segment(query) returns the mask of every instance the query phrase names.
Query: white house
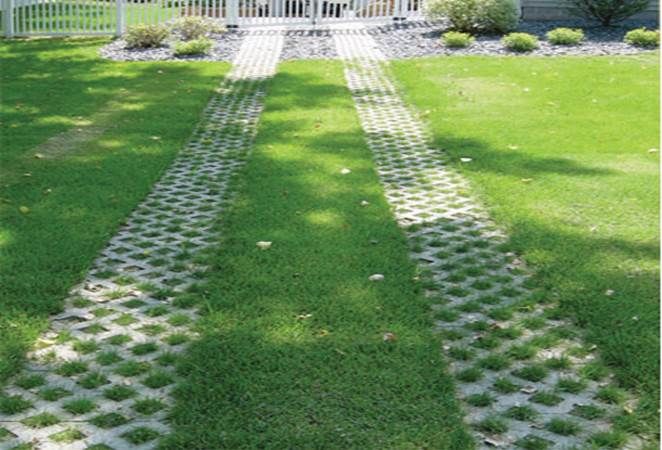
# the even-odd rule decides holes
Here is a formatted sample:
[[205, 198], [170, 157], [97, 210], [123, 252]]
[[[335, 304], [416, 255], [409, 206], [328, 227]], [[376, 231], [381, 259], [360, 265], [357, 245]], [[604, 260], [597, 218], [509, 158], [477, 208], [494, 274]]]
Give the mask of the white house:
[[[567, 9], [567, 4], [565, 0], [520, 0], [523, 19], [538, 20], [545, 20], [566, 19], [571, 17]], [[659, 14], [659, 0], [650, 0], [648, 10], [634, 17], [640, 19], [657, 19]]]

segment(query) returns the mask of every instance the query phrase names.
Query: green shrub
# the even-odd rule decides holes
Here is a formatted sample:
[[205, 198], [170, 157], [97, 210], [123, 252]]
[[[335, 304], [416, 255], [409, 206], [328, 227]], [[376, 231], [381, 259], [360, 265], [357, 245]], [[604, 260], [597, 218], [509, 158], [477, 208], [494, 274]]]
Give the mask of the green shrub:
[[470, 34], [466, 33], [453, 31], [449, 31], [442, 35], [442, 40], [445, 46], [452, 48], [465, 48], [471, 45], [475, 40]]
[[512, 0], [481, 0], [480, 5], [483, 11], [481, 21], [481, 29], [490, 32], [506, 33], [515, 30], [519, 22], [519, 12], [515, 2]]
[[555, 45], [576, 45], [580, 43], [584, 38], [584, 32], [580, 29], [561, 28], [557, 28], [550, 31], [546, 34], [547, 40], [551, 43]]
[[601, 25], [608, 26], [615, 22], [619, 22], [645, 10], [651, 0], [569, 0], [570, 11], [579, 16], [600, 21]]
[[629, 31], [625, 36], [624, 41], [631, 45], [642, 47], [655, 47], [659, 46], [659, 30], [648, 30], [645, 28], [640, 28]]
[[213, 45], [212, 41], [207, 38], [198, 38], [200, 39], [189, 40], [191, 41], [178, 42], [175, 44], [174, 51], [175, 55], [179, 56], [198, 55], [207, 54], [211, 49]]
[[433, 19], [448, 18], [454, 30], [466, 32], [472, 31], [491, 32], [498, 32], [503, 33], [515, 29], [518, 23], [519, 14], [514, 0], [430, 0], [425, 3], [425, 13], [428, 18]]
[[528, 52], [538, 48], [538, 39], [536, 36], [526, 33], [521, 33], [517, 32], [515, 33], [511, 33], [503, 37], [501, 43], [508, 49], [512, 51], [521, 52]]
[[224, 26], [213, 20], [205, 18], [192, 16], [188, 16], [177, 20], [172, 26], [172, 31], [178, 33], [183, 41], [196, 40], [214, 34], [218, 34], [224, 32], [225, 30]]
[[149, 25], [142, 24], [129, 27], [124, 35], [124, 39], [128, 47], [133, 48], [147, 48], [158, 47], [162, 45], [168, 36], [168, 30], [165, 26], [159, 25]]

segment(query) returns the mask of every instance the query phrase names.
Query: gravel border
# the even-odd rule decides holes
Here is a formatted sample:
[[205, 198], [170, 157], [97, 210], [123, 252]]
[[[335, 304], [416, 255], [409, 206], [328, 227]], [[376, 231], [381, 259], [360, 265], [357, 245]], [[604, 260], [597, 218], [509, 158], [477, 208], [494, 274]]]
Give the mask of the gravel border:
[[[338, 55], [333, 40], [333, 33], [369, 33], [388, 59], [397, 59], [441, 55], [519, 55], [552, 56], [577, 55], [587, 56], [608, 55], [633, 55], [651, 50], [631, 46], [622, 42], [626, 31], [640, 27], [659, 28], [655, 21], [630, 21], [617, 26], [606, 28], [582, 21], [547, 21], [521, 22], [518, 31], [534, 34], [540, 38], [540, 48], [528, 53], [516, 53], [503, 48], [500, 35], [478, 35], [475, 42], [467, 49], [448, 49], [440, 43], [440, 35], [449, 29], [445, 22], [409, 21], [398, 24], [367, 25], [365, 29], [353, 29], [343, 30], [338, 26], [332, 31], [328, 26], [318, 27], [295, 27], [285, 30], [273, 28], [231, 30], [223, 34], [211, 36], [214, 43], [211, 54], [199, 56], [176, 57], [170, 45], [152, 49], [127, 49], [123, 40], [115, 40], [99, 50], [102, 57], [117, 61], [231, 61], [238, 51], [245, 36], [255, 34], [284, 34], [285, 38], [282, 60], [311, 59], [337, 59]], [[557, 27], [583, 28], [587, 40], [576, 46], [555, 46], [545, 41], [545, 33]]]
[[[654, 22], [628, 22], [618, 26], [607, 28], [581, 21], [536, 21], [534, 22], [521, 22], [517, 31], [535, 34], [540, 40], [539, 48], [531, 52], [525, 53], [512, 52], [504, 48], [501, 43], [502, 35], [489, 35], [477, 36], [474, 44], [464, 49], [449, 49], [440, 43], [440, 37], [449, 27], [442, 22], [434, 23], [423, 22], [382, 27], [371, 31], [377, 44], [389, 59], [398, 59], [438, 55], [526, 55], [549, 56], [578, 55], [588, 56], [603, 55], [621, 55], [636, 54], [651, 50], [624, 44], [623, 39], [627, 31], [644, 26], [657, 29], [658, 24]], [[557, 27], [582, 28], [585, 34], [585, 41], [579, 45], [573, 46], [553, 45], [546, 41], [545, 33]]]
[[239, 50], [246, 34], [246, 31], [238, 32], [231, 31], [218, 35], [214, 35], [209, 38], [213, 41], [213, 47], [209, 54], [205, 55], [187, 56], [175, 56], [174, 51], [171, 45], [173, 41], [162, 47], [143, 49], [134, 49], [126, 48], [126, 42], [122, 39], [117, 39], [108, 44], [100, 49], [100, 55], [105, 58], [116, 61], [228, 61], [232, 61]]

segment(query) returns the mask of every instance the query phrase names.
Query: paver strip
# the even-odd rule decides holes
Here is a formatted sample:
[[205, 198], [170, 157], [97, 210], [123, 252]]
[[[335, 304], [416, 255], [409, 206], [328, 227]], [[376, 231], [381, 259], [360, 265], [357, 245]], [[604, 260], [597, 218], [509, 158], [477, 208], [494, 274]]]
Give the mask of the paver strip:
[[270, 35], [250, 35], [246, 37], [229, 73], [204, 111], [202, 119], [189, 142], [150, 193], [104, 250], [81, 285], [73, 290], [63, 312], [52, 319], [51, 329], [38, 341], [36, 350], [31, 353], [25, 370], [9, 385], [0, 401], [0, 448], [12, 448], [21, 443], [30, 443], [41, 449], [102, 449], [153, 448], [158, 437], [170, 430], [165, 417], [171, 403], [170, 392], [177, 379], [173, 366], [178, 355], [193, 336], [190, 325], [196, 318], [195, 306], [196, 292], [204, 278], [205, 267], [200, 257], [218, 241], [213, 224], [231, 196], [227, 186], [231, 177], [244, 162], [253, 142], [265, 94], [265, 80], [274, 75], [283, 44], [282, 33]]
[[594, 350], [581, 344], [573, 327], [560, 318], [553, 303], [537, 298], [522, 260], [505, 248], [506, 236], [490, 219], [484, 208], [470, 196], [468, 183], [448, 165], [446, 154], [430, 145], [431, 137], [419, 117], [405, 105], [393, 83], [386, 59], [369, 33], [359, 26], [354, 29], [338, 31], [333, 34], [338, 53], [344, 62], [346, 79], [388, 200], [411, 245], [411, 256], [418, 264], [431, 302], [437, 330], [443, 337], [443, 345], [470, 423], [481, 447], [519, 447], [529, 449], [560, 448], [585, 448], [609, 442], [623, 448], [622, 437], [610, 432], [612, 415], [621, 413], [625, 395], [610, 384], [611, 375], [597, 362]]

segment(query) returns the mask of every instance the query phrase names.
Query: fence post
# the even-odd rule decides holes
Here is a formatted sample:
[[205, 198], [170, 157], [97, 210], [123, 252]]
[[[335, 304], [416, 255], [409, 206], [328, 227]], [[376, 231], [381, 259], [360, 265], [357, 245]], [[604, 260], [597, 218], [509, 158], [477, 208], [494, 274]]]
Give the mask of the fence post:
[[226, 26], [229, 28], [237, 28], [238, 24], [239, 0], [226, 0]]
[[120, 36], [124, 33], [126, 26], [126, 19], [125, 14], [126, 10], [125, 5], [125, 0], [116, 0], [116, 36]]
[[394, 0], [393, 15], [393, 20], [396, 21], [401, 21], [405, 20], [405, 15], [403, 12], [403, 0], [398, 0]]
[[5, 37], [10, 38], [14, 36], [14, 4], [13, 0], [2, 0], [2, 16], [4, 35]]

